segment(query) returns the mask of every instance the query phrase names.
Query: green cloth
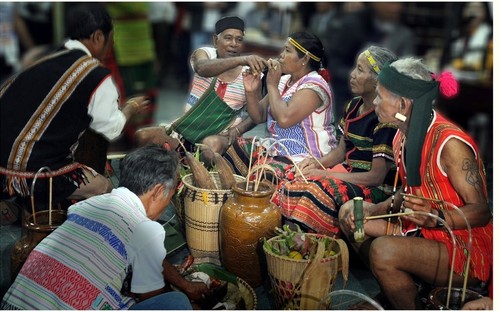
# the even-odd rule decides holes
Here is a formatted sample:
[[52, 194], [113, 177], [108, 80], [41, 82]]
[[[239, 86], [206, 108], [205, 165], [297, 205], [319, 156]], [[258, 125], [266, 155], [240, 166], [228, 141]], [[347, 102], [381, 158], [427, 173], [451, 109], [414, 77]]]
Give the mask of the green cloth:
[[155, 50], [151, 24], [148, 18], [149, 3], [145, 2], [108, 2], [107, 7], [108, 11], [113, 19], [114, 31], [114, 49], [117, 63], [121, 66], [130, 66], [150, 62], [155, 60]]
[[221, 99], [213, 88], [217, 78], [213, 78], [211, 85], [209, 87], [188, 112], [175, 121], [167, 132], [168, 135], [172, 130], [180, 134], [188, 141], [193, 144], [201, 142], [205, 137], [218, 134], [232, 124], [238, 112], [234, 110]]
[[392, 92], [408, 99], [413, 99], [412, 110], [409, 122], [409, 126], [405, 146], [406, 153], [403, 155], [407, 169], [407, 182], [409, 186], [421, 186], [420, 168], [422, 147], [429, 127], [431, 122], [433, 101], [436, 99], [439, 93], [439, 83], [435, 81], [426, 81], [418, 79], [414, 79], [400, 73], [389, 64], [385, 64], [378, 77], [379, 83]]

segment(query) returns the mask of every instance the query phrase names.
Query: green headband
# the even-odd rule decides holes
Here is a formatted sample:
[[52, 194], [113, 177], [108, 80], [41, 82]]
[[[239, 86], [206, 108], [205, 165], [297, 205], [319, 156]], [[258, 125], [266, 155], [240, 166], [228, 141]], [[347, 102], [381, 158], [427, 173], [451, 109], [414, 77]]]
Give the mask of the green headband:
[[403, 97], [414, 100], [411, 113], [407, 137], [405, 147], [406, 152], [404, 156], [407, 170], [407, 182], [409, 186], [421, 186], [421, 181], [420, 170], [422, 149], [426, 134], [431, 121], [433, 101], [436, 99], [439, 93], [439, 83], [435, 81], [426, 81], [412, 78], [400, 73], [389, 64], [385, 64], [382, 69], [378, 77], [378, 82], [390, 91]]

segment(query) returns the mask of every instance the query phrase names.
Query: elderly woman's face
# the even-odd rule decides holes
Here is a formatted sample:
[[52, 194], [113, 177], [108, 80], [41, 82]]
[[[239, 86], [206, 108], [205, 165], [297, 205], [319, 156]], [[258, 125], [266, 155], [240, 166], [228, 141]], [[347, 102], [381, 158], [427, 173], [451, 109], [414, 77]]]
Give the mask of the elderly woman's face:
[[360, 54], [352, 71], [350, 75], [350, 86], [351, 92], [355, 95], [359, 95], [374, 94], [377, 84], [375, 73], [371, 69], [370, 64], [365, 55]]
[[379, 122], [398, 122], [394, 117], [396, 113], [400, 112], [401, 108], [400, 103], [402, 97], [395, 96], [379, 83], [376, 88], [376, 93], [377, 95], [373, 103], [375, 107], [375, 111], [378, 117]]
[[304, 67], [302, 64], [303, 60], [299, 57], [296, 49], [290, 42], [286, 41], [285, 46], [279, 57], [279, 61], [281, 65], [282, 72], [287, 74], [292, 73]]
[[223, 58], [239, 56], [241, 54], [243, 46], [243, 41], [244, 35], [242, 31], [238, 29], [226, 29], [218, 35], [214, 37], [214, 44], [217, 50], [218, 56], [219, 58]]

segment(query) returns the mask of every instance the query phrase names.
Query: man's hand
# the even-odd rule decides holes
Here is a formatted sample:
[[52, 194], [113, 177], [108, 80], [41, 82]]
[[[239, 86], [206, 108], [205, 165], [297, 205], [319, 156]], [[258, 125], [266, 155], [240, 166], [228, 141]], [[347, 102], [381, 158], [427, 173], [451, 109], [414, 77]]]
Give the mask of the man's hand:
[[484, 297], [482, 298], [470, 301], [464, 304], [462, 310], [493, 310], [493, 300], [489, 297]]
[[188, 282], [187, 287], [183, 289], [184, 293], [192, 300], [198, 300], [203, 299], [203, 295], [208, 292], [209, 289], [204, 282]]
[[128, 100], [122, 110], [122, 112], [125, 116], [127, 120], [127, 121], [134, 116], [138, 114], [145, 113], [149, 108], [150, 101], [149, 100], [146, 96], [137, 96], [139, 97], [134, 97]]
[[[416, 197], [408, 196], [403, 196], [402, 208], [404, 209], [408, 208], [416, 212], [417, 211], [429, 213], [432, 213], [431, 201], [424, 199], [422, 192], [419, 188], [415, 188], [415, 193]], [[431, 228], [435, 227], [437, 220], [427, 215], [419, 214], [413, 214], [415, 215], [402, 216], [402, 218], [410, 221], [420, 226], [424, 227]]]
[[256, 55], [249, 55], [244, 57], [246, 65], [248, 65], [251, 73], [255, 76], [260, 77], [260, 74], [265, 70], [267, 66], [267, 62], [263, 57]]

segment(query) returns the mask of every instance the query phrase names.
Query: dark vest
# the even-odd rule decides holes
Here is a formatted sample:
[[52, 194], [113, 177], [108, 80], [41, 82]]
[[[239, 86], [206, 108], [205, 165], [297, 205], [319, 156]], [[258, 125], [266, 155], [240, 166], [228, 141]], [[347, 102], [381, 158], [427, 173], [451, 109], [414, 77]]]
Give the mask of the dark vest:
[[19, 171], [28, 171], [35, 172], [43, 166], [48, 166], [52, 171], [73, 162], [73, 152], [77, 145], [78, 139], [82, 132], [87, 129], [91, 121], [91, 117], [87, 113], [89, 102], [97, 88], [110, 73], [97, 59], [90, 57], [84, 52], [80, 50], [63, 50], [52, 55], [22, 72], [0, 89], [0, 166], [6, 168]]

